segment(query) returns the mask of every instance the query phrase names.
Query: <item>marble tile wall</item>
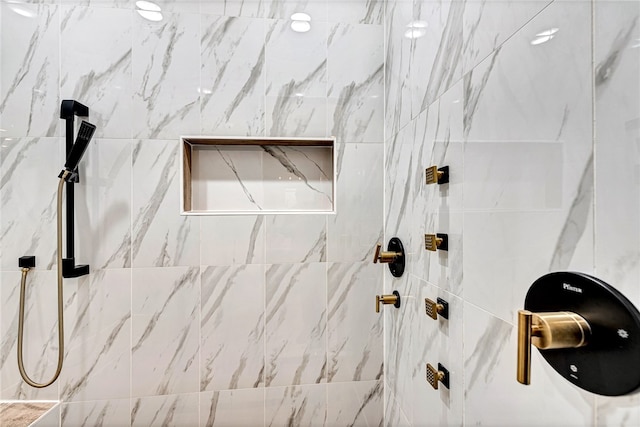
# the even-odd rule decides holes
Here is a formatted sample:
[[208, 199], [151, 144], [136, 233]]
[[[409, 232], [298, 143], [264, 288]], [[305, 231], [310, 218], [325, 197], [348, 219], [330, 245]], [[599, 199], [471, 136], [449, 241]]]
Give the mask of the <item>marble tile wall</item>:
[[[579, 390], [557, 375], [539, 356], [534, 356], [532, 384], [528, 388], [515, 382], [515, 316], [531, 283], [546, 272], [571, 269], [597, 275], [619, 289], [639, 307], [640, 209], [638, 186], [638, 144], [640, 137], [640, 4], [636, 1], [579, 0], [477, 1], [390, 0], [386, 3], [385, 50], [385, 240], [398, 235], [408, 249], [409, 270], [399, 280], [384, 272], [385, 293], [399, 290], [403, 304], [399, 309], [385, 307], [385, 425], [627, 426], [640, 425], [640, 403], [637, 396], [605, 398]], [[425, 380], [425, 363], [439, 363], [450, 369], [451, 389], [432, 390]], [[443, 298], [450, 303], [450, 319], [433, 321], [424, 314], [424, 298]], [[451, 166], [451, 183], [439, 186], [424, 185], [424, 169], [430, 165]], [[427, 252], [422, 245], [424, 233], [448, 233], [449, 252]]]
[[[137, 14], [133, 0], [75, 0], [27, 2], [0, 1], [0, 282], [0, 394], [0, 399], [61, 399], [61, 426], [117, 426], [334, 425], [379, 426], [383, 424], [383, 319], [374, 312], [373, 295], [382, 291], [382, 271], [369, 261], [383, 232], [384, 84], [384, 9], [382, 1], [286, 0], [227, 1], [161, 0], [163, 19], [154, 23]], [[178, 152], [180, 135], [337, 137], [337, 211], [335, 215], [271, 215], [200, 217], [180, 216]], [[15, 258], [29, 253], [37, 256], [37, 266], [29, 277], [25, 352], [28, 371], [39, 380], [49, 376], [55, 367], [57, 352], [55, 292], [55, 178], [64, 162], [63, 127], [58, 117], [61, 99], [77, 99], [91, 108], [90, 120], [99, 128], [80, 166], [81, 181], [76, 188], [76, 261], [91, 264], [91, 275], [64, 281], [65, 363], [61, 378], [51, 387], [39, 391], [25, 386], [18, 375], [15, 356], [20, 272]], [[293, 33], [289, 16], [295, 12], [306, 12], [312, 16], [310, 32]]]

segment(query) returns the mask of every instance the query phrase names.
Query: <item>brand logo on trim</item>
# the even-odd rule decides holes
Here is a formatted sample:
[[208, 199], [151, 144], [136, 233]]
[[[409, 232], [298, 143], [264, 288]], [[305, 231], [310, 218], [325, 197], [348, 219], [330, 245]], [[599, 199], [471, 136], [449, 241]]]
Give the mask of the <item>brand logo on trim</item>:
[[578, 293], [583, 293], [583, 290], [580, 288], [570, 285], [566, 283], [563, 283], [563, 289]]

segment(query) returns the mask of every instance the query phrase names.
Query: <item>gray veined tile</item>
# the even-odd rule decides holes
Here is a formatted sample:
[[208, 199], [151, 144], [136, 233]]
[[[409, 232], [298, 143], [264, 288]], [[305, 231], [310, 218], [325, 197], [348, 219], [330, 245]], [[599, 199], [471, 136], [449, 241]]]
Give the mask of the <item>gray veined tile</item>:
[[270, 264], [289, 263], [295, 263], [322, 262], [326, 261], [327, 231], [327, 215], [271, 215], [266, 221], [266, 262]]
[[265, 426], [274, 427], [284, 425], [302, 425], [314, 427], [326, 425], [327, 419], [327, 384], [314, 384], [312, 385], [281, 387], [271, 387], [266, 389], [265, 406]]
[[59, 115], [59, 49], [60, 35], [59, 31], [60, 7], [53, 4], [11, 4], [4, 2], [0, 5], [2, 9], [1, 45], [3, 58], [0, 91], [0, 127], [4, 130], [2, 135], [6, 137], [25, 136], [54, 136], [58, 135]]
[[195, 392], [199, 391], [199, 376], [198, 367], [200, 326], [198, 320], [200, 316], [200, 280], [199, 269], [182, 267], [158, 269], [133, 269], [132, 320], [132, 396], [148, 396]]
[[191, 394], [184, 394], [164, 396], [157, 396], [133, 399], [131, 401], [131, 416], [130, 421], [132, 426], [167, 425], [175, 426], [194, 427], [199, 426], [199, 396], [196, 392]]
[[384, 145], [380, 144], [338, 144], [338, 165], [336, 214], [328, 218], [328, 225], [327, 260], [333, 262], [368, 261], [372, 259], [375, 244], [382, 239], [383, 205], [384, 201], [383, 182]]
[[199, 218], [179, 215], [180, 202], [179, 198], [178, 159], [178, 141], [165, 141], [141, 140], [135, 144], [133, 154], [133, 174], [132, 261], [133, 267], [154, 267], [188, 265], [195, 266], [199, 264]]
[[[383, 142], [384, 107], [384, 71], [383, 26], [374, 25], [333, 24], [329, 29], [328, 58], [329, 133], [342, 142]], [[352, 47], [358, 46], [357, 50]]]
[[99, 426], [102, 427], [111, 426], [130, 425], [131, 419], [131, 399], [118, 399], [95, 401], [63, 403], [61, 410], [61, 426], [71, 425], [81, 427]]
[[266, 0], [223, 0], [225, 1], [215, 2], [207, 1], [201, 2], [200, 9], [202, 14], [208, 14], [229, 17], [247, 17], [262, 18], [265, 14]]
[[65, 282], [65, 293], [67, 300], [65, 315], [65, 335], [67, 340], [64, 369], [60, 382], [60, 392], [66, 402], [120, 398], [130, 395], [131, 351], [131, 274], [129, 269], [109, 269], [107, 270], [93, 270], [89, 277]]
[[267, 217], [263, 215], [247, 216], [213, 216], [201, 218], [201, 233], [200, 237], [201, 259], [202, 265], [209, 265], [264, 264], [265, 256], [265, 225]]
[[24, 255], [36, 255], [37, 269], [55, 269], [57, 195], [58, 181], [57, 176], [63, 164], [62, 158], [63, 140], [58, 138], [20, 138], [10, 140], [4, 139], [1, 148], [2, 159], [1, 168], [0, 194], [3, 210], [0, 239], [2, 254], [2, 270], [18, 270], [17, 258]]
[[380, 269], [368, 260], [364, 262], [350, 264], [330, 263], [328, 271], [328, 361], [327, 382], [376, 380], [381, 378], [383, 367], [383, 333], [382, 316], [374, 310], [373, 295], [382, 293], [382, 275]]
[[267, 21], [266, 56], [266, 93], [267, 97], [266, 122], [267, 136], [297, 136], [316, 137], [325, 135], [327, 128], [327, 24], [323, 22], [312, 23], [311, 30], [305, 33], [296, 33], [294, 38], [289, 20]]
[[265, 21], [261, 19], [202, 15], [201, 20], [204, 31], [201, 38], [201, 98], [202, 132], [215, 135], [265, 135]]
[[134, 26], [132, 60], [133, 90], [134, 138], [156, 138], [171, 139], [187, 134], [197, 134], [199, 130], [200, 72], [194, 64], [198, 64], [200, 56], [199, 31], [199, 18], [196, 14], [164, 12], [162, 22], [152, 22], [134, 13]]
[[91, 122], [97, 126], [96, 137], [113, 138], [128, 138], [132, 137], [133, 115], [132, 61], [133, 11], [122, 9], [85, 7], [64, 5], [61, 9], [61, 91], [70, 99], [76, 99], [89, 107]]
[[342, 383], [328, 384], [327, 415], [327, 425], [332, 426], [343, 425], [363, 427], [381, 427], [383, 424], [383, 383], [381, 379], [377, 381], [366, 381]]
[[322, 263], [309, 263], [307, 264], [289, 264], [269, 265], [266, 274], [266, 357], [265, 383], [267, 387], [282, 386], [294, 384], [313, 384], [326, 382], [327, 353], [326, 342], [326, 265]]
[[413, 20], [414, 26], [418, 25], [417, 29], [409, 29], [413, 31], [424, 31], [426, 34], [414, 38], [412, 43], [410, 73], [412, 100], [411, 112], [414, 117], [426, 108], [462, 77], [461, 54], [463, 45], [462, 32], [463, 13], [466, 2], [460, 1], [446, 1], [442, 2], [418, 1], [414, 9]]
[[200, 391], [252, 388], [261, 387], [264, 382], [264, 319], [264, 265], [243, 265], [230, 267], [207, 267], [202, 271], [201, 282], [201, 296], [202, 300], [200, 362], [201, 369], [200, 378]]
[[233, 390], [210, 392], [205, 392], [200, 394], [200, 425], [208, 427], [237, 425], [240, 426], [260, 426], [264, 424], [265, 408], [265, 389], [242, 389], [240, 390]]
[[413, 3], [401, 0], [387, 2], [387, 8], [385, 26], [385, 135], [387, 141], [409, 122], [412, 116], [411, 58], [413, 40], [405, 37], [406, 26], [412, 19], [412, 9]]

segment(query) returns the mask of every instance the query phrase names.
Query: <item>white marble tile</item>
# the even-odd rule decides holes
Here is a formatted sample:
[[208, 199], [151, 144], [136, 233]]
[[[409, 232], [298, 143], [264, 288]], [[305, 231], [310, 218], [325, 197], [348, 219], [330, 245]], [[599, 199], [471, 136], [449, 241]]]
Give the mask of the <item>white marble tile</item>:
[[286, 86], [280, 96], [267, 96], [266, 103], [266, 132], [268, 136], [277, 137], [287, 136], [296, 137], [320, 137], [327, 136], [328, 112], [328, 100], [324, 97], [308, 97], [297, 91], [301, 85], [293, 83]]
[[149, 397], [143, 398], [133, 399], [131, 406], [131, 426], [141, 426], [160, 425], [174, 427], [195, 427], [199, 426], [199, 393], [187, 394]]
[[200, 276], [198, 268], [165, 268], [163, 269], [134, 269], [132, 279], [132, 396], [164, 395], [199, 391], [199, 369], [198, 365], [200, 324]]
[[60, 0], [61, 5], [78, 6], [92, 7], [99, 8], [107, 8], [132, 9], [134, 4], [134, 0]]
[[[552, 2], [548, 0], [532, 0], [518, 1], [492, 0], [485, 0], [481, 1], [464, 1], [463, 28], [464, 43], [462, 52], [463, 72], [465, 73], [469, 71], [503, 43], [536, 15]], [[553, 28], [540, 28], [540, 32]], [[566, 29], [568, 25], [564, 25], [559, 28]], [[538, 34], [534, 32], [532, 39]]]
[[[408, 418], [397, 403], [392, 396], [385, 397], [384, 425], [387, 427], [408, 427], [412, 425]], [[387, 393], [388, 387], [385, 387], [385, 393]]]
[[328, 357], [327, 382], [379, 380], [383, 370], [383, 318], [374, 309], [375, 294], [382, 292], [382, 273], [379, 266], [369, 260], [359, 263], [330, 263], [328, 267]]
[[124, 426], [129, 426], [131, 422], [131, 401], [128, 399], [115, 399], [103, 401], [95, 401], [64, 403], [62, 404], [61, 417], [61, 427], [65, 427]]
[[571, 160], [565, 158], [563, 141], [532, 141], [474, 141], [466, 146], [464, 152], [465, 162], [465, 208], [471, 210], [511, 211], [516, 210], [532, 210], [547, 211], [563, 209], [567, 202], [563, 193], [564, 169], [563, 165]]
[[333, 426], [344, 425], [342, 426], [374, 427], [383, 426], [383, 387], [382, 380], [376, 381], [368, 381], [328, 384], [327, 415], [327, 426]]
[[[506, 321], [516, 321], [517, 310], [522, 308], [527, 290], [536, 279], [551, 271], [560, 270], [581, 271], [588, 274], [593, 274], [593, 238], [591, 233], [576, 239], [563, 238], [561, 234], [565, 224], [565, 218], [556, 212], [472, 212], [464, 214], [463, 257], [464, 261], [464, 299]], [[588, 229], [593, 229], [593, 220], [591, 210], [587, 221]], [[558, 247], [568, 251], [560, 254]]]
[[342, 262], [371, 261], [374, 253], [376, 243], [382, 241], [383, 213], [383, 178], [384, 148], [383, 144], [338, 144], [334, 154], [337, 158], [337, 176], [336, 215], [328, 217], [327, 260], [331, 262]]
[[325, 97], [327, 93], [327, 50], [328, 24], [321, 22], [311, 24], [311, 29], [307, 32], [299, 33], [292, 30], [290, 20], [268, 20], [267, 25], [266, 50], [266, 68], [267, 96], [291, 96], [299, 93], [303, 97]]
[[263, 0], [225, 0], [223, 1], [201, 1], [201, 13], [229, 17], [255, 17], [260, 18], [265, 15], [266, 2]]
[[65, 284], [66, 303], [65, 308], [65, 330], [66, 339], [64, 371], [60, 382], [61, 396], [65, 401], [84, 401], [126, 397], [130, 395], [131, 352], [131, 273], [129, 269], [94, 270], [90, 276], [75, 280], [68, 280]]
[[[584, 205], [590, 203], [593, 178], [591, 168], [593, 150], [591, 126], [592, 112], [590, 57], [590, 5], [583, 2], [557, 2], [548, 7], [512, 37], [494, 54], [465, 76], [464, 125], [467, 146], [478, 143], [506, 143], [511, 145], [556, 143], [562, 146], [562, 161], [561, 182], [554, 183], [561, 193], [561, 205], [576, 222], [577, 227], [584, 227]], [[542, 29], [561, 28], [550, 41], [532, 46], [532, 37]], [[523, 170], [516, 181], [517, 167], [505, 166], [508, 181], [525, 182], [533, 174], [528, 170]], [[495, 203], [501, 192], [498, 188], [484, 203]], [[547, 161], [552, 165], [557, 165], [560, 151], [548, 150], [556, 154]], [[514, 163], [522, 162], [520, 155], [529, 146], [523, 146], [514, 157]], [[507, 186], [505, 198], [509, 199], [514, 191]], [[469, 175], [471, 169], [467, 169], [465, 182], [473, 182]], [[532, 152], [531, 159], [540, 159], [541, 154]], [[536, 190], [535, 200], [539, 199], [544, 191]], [[549, 192], [551, 200], [558, 195]], [[502, 180], [497, 186], [506, 187]], [[551, 185], [545, 182], [539, 186]], [[580, 214], [582, 223], [577, 218]]]
[[246, 389], [222, 391], [200, 393], [200, 426], [206, 427], [225, 426], [260, 426], [264, 425], [265, 401], [265, 389]]
[[559, 376], [556, 371], [545, 362], [535, 349], [532, 352], [532, 374], [531, 385], [525, 386], [516, 382], [516, 328], [512, 325], [496, 318], [470, 304], [464, 304], [464, 325], [465, 343], [464, 347], [465, 369], [465, 419], [484, 425], [516, 425], [521, 426], [540, 425], [584, 426], [593, 425], [594, 404], [595, 400], [594, 395], [580, 390]]
[[[241, 18], [201, 15], [201, 24], [203, 31], [201, 43], [201, 112], [202, 118], [201, 129], [203, 133], [214, 135], [265, 135], [265, 23], [264, 19]], [[229, 2], [208, 2], [226, 8]], [[248, 7], [257, 3], [242, 0], [242, 4]]]
[[199, 15], [184, 13], [163, 13], [163, 20], [159, 22], [150, 21], [134, 12], [133, 24], [134, 28], [132, 57], [133, 117], [133, 134], [135, 138], [156, 139], [172, 139], [180, 136], [197, 134], [200, 129], [200, 99], [199, 89], [200, 71], [197, 66], [200, 56]]
[[200, 244], [201, 258], [201, 264], [210, 266], [221, 265], [254, 264], [263, 264], [265, 260], [265, 227], [266, 217], [262, 215], [250, 216], [209, 216], [201, 218]]
[[76, 255], [77, 263], [87, 263], [94, 269], [131, 267], [131, 218], [132, 142], [128, 140], [114, 140], [96, 139], [90, 145], [80, 165], [80, 183], [76, 184], [75, 193]]
[[[161, 8], [163, 16], [166, 20], [167, 12], [172, 13], [189, 13], [196, 14], [200, 12], [201, 8], [201, 4], [207, 3], [207, 0], [157, 0], [157, 5]], [[139, 9], [136, 6], [135, 9]]]
[[446, 0], [442, 1], [422, 0], [415, 0], [411, 22], [405, 22], [402, 28], [404, 38], [412, 39], [410, 63], [411, 112], [414, 117], [424, 110], [449, 88], [462, 77], [461, 54], [463, 46], [462, 27], [464, 7], [467, 2]]
[[326, 132], [327, 124], [327, 24], [323, 22], [312, 22], [310, 31], [303, 33], [293, 32], [290, 21], [281, 20], [273, 21], [269, 20], [267, 24], [266, 49], [266, 94], [267, 116], [266, 124], [267, 134], [271, 136], [322, 136]]
[[268, 217], [266, 221], [266, 260], [267, 264], [309, 262], [326, 262], [327, 230], [327, 215], [274, 215]]
[[264, 385], [265, 352], [264, 329], [264, 302], [265, 278], [263, 265], [242, 265], [233, 267], [225, 266], [203, 268], [201, 279], [201, 305], [200, 390], [204, 391], [246, 388], [255, 388]]
[[412, 223], [413, 207], [413, 194], [412, 189], [414, 169], [414, 165], [417, 160], [412, 156], [414, 144], [415, 127], [413, 123], [404, 128], [385, 144], [385, 150], [385, 230], [385, 236], [383, 245], [385, 249], [390, 238], [399, 237], [405, 247], [405, 260], [410, 265], [416, 254], [412, 245], [415, 234]]
[[326, 381], [327, 352], [326, 332], [327, 328], [326, 312], [326, 264], [322, 263], [271, 265], [266, 270], [266, 357], [265, 383], [267, 387], [318, 383]]
[[180, 206], [178, 170], [178, 141], [141, 140], [136, 143], [133, 150], [133, 178], [132, 255], [134, 267], [189, 266], [199, 265], [199, 218], [180, 216]]
[[597, 402], [595, 425], [599, 427], [610, 426], [628, 427], [640, 425], [640, 396], [636, 395], [616, 397], [596, 396]]
[[[56, 273], [51, 271], [36, 271], [29, 272], [26, 283], [25, 306], [24, 340], [23, 353], [25, 370], [31, 379], [37, 382], [48, 382], [54, 375], [58, 361], [57, 296]], [[47, 388], [37, 389], [28, 386], [20, 376], [17, 363], [17, 344], [20, 288], [21, 274], [17, 272], [2, 272], [1, 309], [2, 340], [0, 358], [0, 375], [2, 388], [0, 398], [4, 400], [58, 400], [59, 381]]]
[[[411, 374], [412, 378], [414, 402], [412, 417], [413, 426], [432, 425], [463, 426], [464, 398], [465, 391], [463, 349], [463, 300], [425, 281], [418, 281], [414, 289], [415, 297], [407, 302], [416, 313], [416, 317], [410, 326], [414, 339]], [[440, 362], [449, 372], [449, 388], [444, 387], [441, 382], [438, 390], [434, 390], [426, 380], [426, 366], [427, 362], [437, 368]], [[440, 297], [448, 303], [449, 316], [446, 320], [440, 316], [435, 320], [427, 316], [425, 310], [425, 297], [435, 301]]]
[[96, 8], [80, 6], [62, 6], [61, 21], [61, 92], [65, 94], [65, 99], [74, 99], [89, 107], [91, 122], [97, 126], [96, 137], [113, 138], [131, 138], [133, 125], [132, 62], [133, 12], [129, 10], [108, 8]]
[[383, 84], [384, 70], [383, 27], [379, 25], [334, 24], [329, 28], [328, 47], [328, 94], [329, 100], [328, 133], [337, 138], [341, 142], [382, 142], [384, 131], [384, 88]]
[[312, 427], [327, 425], [327, 384], [315, 384], [313, 385], [282, 387], [272, 387], [266, 389], [265, 406], [265, 426], [273, 427], [285, 425], [302, 425]]
[[331, 22], [370, 24], [384, 24], [384, 1], [376, 0], [352, 0], [348, 1], [334, 0], [327, 0], [328, 15], [327, 20]]
[[[405, 273], [400, 279], [391, 278], [390, 272], [385, 271], [385, 294], [390, 295], [395, 290], [400, 294], [400, 307], [397, 308], [393, 305], [382, 305], [381, 312], [384, 317], [385, 352], [384, 377], [385, 383], [389, 390], [390, 399], [397, 403], [399, 411], [411, 421], [412, 414], [415, 402], [412, 377], [413, 366], [413, 348], [419, 337], [414, 334], [410, 325], [414, 325], [420, 313], [415, 310], [415, 294], [418, 281], [415, 277]], [[400, 424], [400, 419], [393, 415], [389, 415], [386, 420], [394, 419]], [[396, 410], [387, 405], [387, 412]]]
[[59, 6], [51, 4], [34, 4], [18, 2], [2, 2], [0, 6], [2, 10], [1, 45], [2, 55], [0, 88], [0, 128], [4, 129], [1, 136], [56, 136], [58, 132], [60, 100], [59, 87], [59, 68], [60, 64], [59, 51], [60, 34], [59, 29]]
[[596, 226], [595, 230], [596, 270], [598, 276], [621, 291], [638, 306], [640, 302], [640, 290], [637, 285], [640, 278], [640, 196], [638, 192], [638, 168], [640, 129], [640, 83], [637, 77], [640, 72], [640, 52], [637, 47], [640, 37], [640, 6], [637, 2], [612, 1], [595, 3], [595, 81], [596, 85], [595, 114], [596, 123], [595, 134], [596, 144], [595, 158]]
[[2, 180], [0, 184], [0, 195], [2, 202], [2, 222], [0, 226], [0, 242], [2, 254], [1, 264], [3, 270], [18, 270], [17, 258], [26, 255], [36, 255], [36, 269], [56, 269], [56, 199], [59, 180], [57, 177], [64, 164], [62, 153], [65, 140], [57, 138], [4, 138], [0, 150]]
[[413, 40], [404, 36], [408, 28], [406, 27], [412, 20], [412, 14], [413, 2], [404, 0], [391, 0], [386, 3], [385, 38], [385, 134], [386, 141], [393, 137], [397, 132], [408, 123], [412, 116], [412, 101], [410, 63]]
[[[384, 41], [382, 27], [378, 25], [343, 24], [334, 24], [328, 27], [328, 96], [337, 96], [342, 89], [355, 82], [360, 84], [374, 77], [379, 73], [384, 61], [383, 46]], [[372, 91], [377, 95], [381, 95], [380, 88], [376, 87]]]

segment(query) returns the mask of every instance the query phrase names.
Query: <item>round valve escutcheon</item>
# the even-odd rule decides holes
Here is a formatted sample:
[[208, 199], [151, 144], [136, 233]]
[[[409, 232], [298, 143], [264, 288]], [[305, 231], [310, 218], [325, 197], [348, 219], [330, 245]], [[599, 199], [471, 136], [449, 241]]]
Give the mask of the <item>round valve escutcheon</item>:
[[518, 317], [518, 381], [526, 385], [530, 382], [531, 346], [537, 347], [540, 354], [561, 376], [580, 388], [599, 395], [618, 396], [640, 391], [640, 312], [622, 293], [603, 281], [583, 273], [569, 272], [554, 272], [541, 277], [532, 284], [525, 298], [524, 310], [520, 310]]
[[405, 268], [405, 256], [404, 247], [400, 239], [396, 237], [390, 239], [387, 247], [387, 251], [381, 251], [382, 244], [378, 243], [375, 252], [373, 262], [376, 263], [387, 263], [391, 274], [395, 277], [400, 277], [403, 275]]

